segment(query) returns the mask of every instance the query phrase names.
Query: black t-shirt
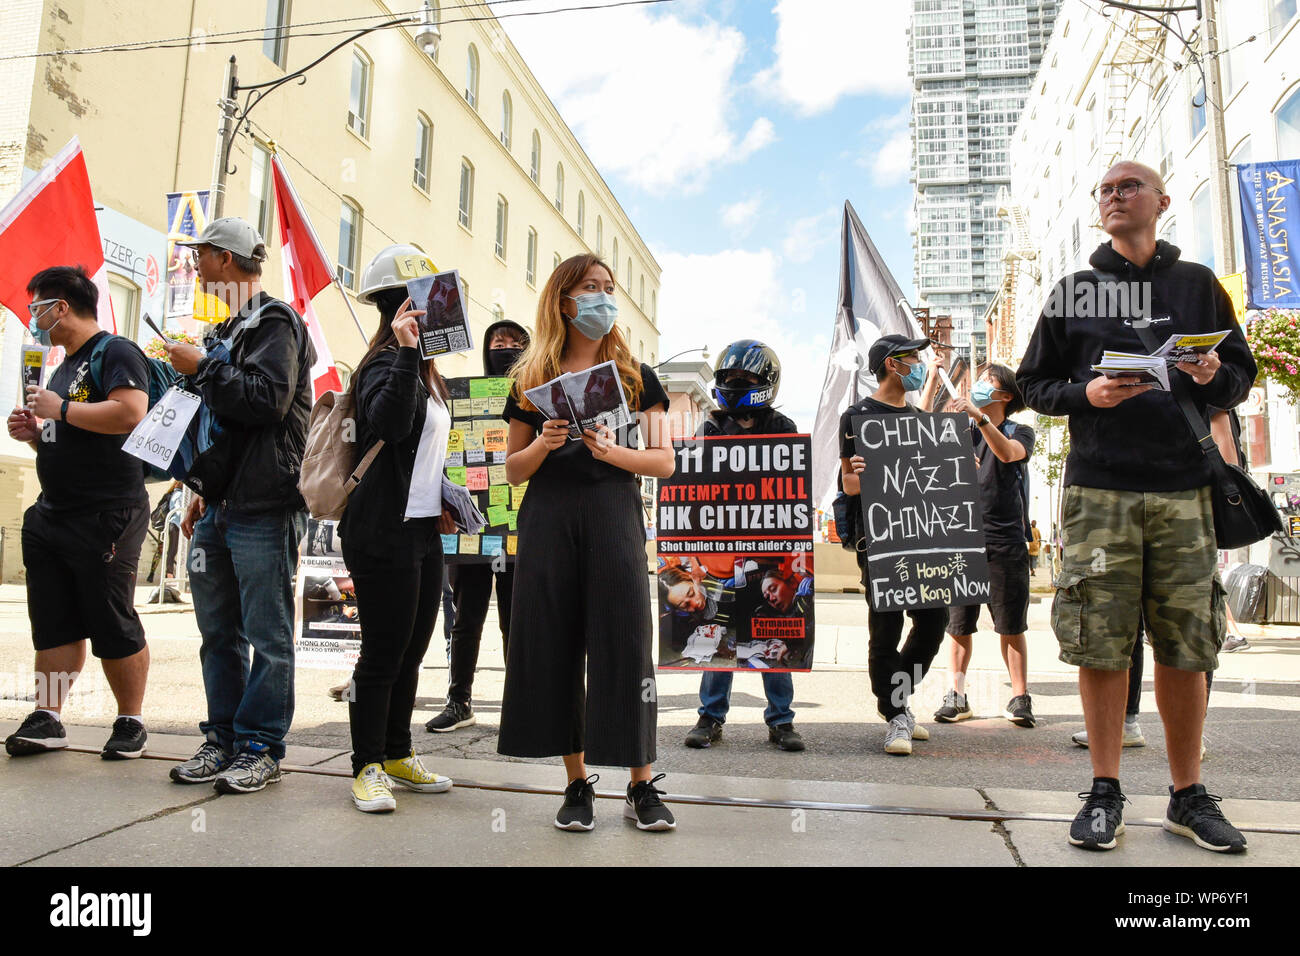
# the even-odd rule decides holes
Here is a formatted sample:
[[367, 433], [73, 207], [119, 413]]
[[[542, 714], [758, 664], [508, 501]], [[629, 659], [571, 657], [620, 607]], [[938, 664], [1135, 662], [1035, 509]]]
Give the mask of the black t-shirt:
[[[582, 440], [570, 441], [549, 452], [534, 475], [533, 480], [557, 480], [577, 484], [590, 484], [614, 481], [635, 481], [637, 476], [623, 469], [595, 459]], [[628, 408], [635, 416], [637, 412], [647, 412], [659, 406], [666, 410], [669, 399], [657, 377], [649, 366], [642, 363], [640, 367], [643, 387], [637, 409]], [[512, 391], [502, 416], [508, 422], [514, 418], [531, 426], [535, 434], [540, 433], [546, 419], [540, 412], [524, 410], [518, 403]], [[633, 449], [639, 447], [639, 425], [634, 416], [632, 423], [614, 431], [618, 444]]]
[[[86, 431], [64, 422], [51, 420], [52, 433], [37, 440], [36, 468], [42, 491], [37, 505], [49, 513], [89, 512], [149, 504], [144, 485], [144, 467], [141, 460], [121, 451], [127, 435], [105, 435]], [[51, 377], [47, 388], [72, 402], [102, 403], [113, 390], [125, 387], [148, 392], [149, 374], [147, 360], [138, 346], [125, 338], [114, 337], [103, 350], [99, 383], [91, 373], [91, 355], [96, 345], [110, 333], [100, 332], [90, 338], [75, 354], [68, 356]]]
[[[1021, 489], [1021, 474], [1033, 452], [1036, 434], [1029, 426], [1014, 422], [1004, 422], [1001, 428], [1003, 435], [1024, 445], [1027, 457], [1016, 462], [1004, 463], [990, 450], [983, 431], [972, 423], [971, 434], [974, 452], [979, 463], [977, 469], [979, 479], [985, 536], [988, 542], [1003, 544], [1026, 544], [1024, 506]], [[1012, 426], [1011, 435], [1007, 434], [1007, 424]]]
[[701, 423], [696, 435], [706, 437], [719, 436], [770, 435], [796, 434], [798, 430], [794, 422], [782, 413], [770, 407], [766, 407], [755, 411], [751, 417], [751, 425], [747, 428], [741, 425], [737, 416], [725, 415], [716, 411], [709, 413]]

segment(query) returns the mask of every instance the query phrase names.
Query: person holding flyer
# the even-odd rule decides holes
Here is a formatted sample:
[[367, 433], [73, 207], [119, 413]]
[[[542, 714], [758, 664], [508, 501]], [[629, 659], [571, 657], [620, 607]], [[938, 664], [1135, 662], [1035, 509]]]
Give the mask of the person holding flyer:
[[69, 690], [85, 663], [87, 648], [99, 659], [118, 706], [111, 735], [100, 755], [106, 759], [138, 758], [145, 752], [147, 736], [141, 717], [150, 657], [141, 622], [134, 608], [137, 563], [149, 520], [142, 462], [121, 450], [124, 439], [146, 414], [149, 374], [144, 354], [134, 343], [101, 330], [97, 320], [98, 290], [82, 268], [61, 266], [40, 271], [28, 282], [30, 330], [40, 346], [62, 345], [67, 356], [44, 387], [29, 383], [23, 405], [8, 416], [9, 436], [34, 448], [41, 495], [23, 516], [22, 549], [37, 680], [36, 708], [4, 743], [9, 756], [32, 755], [68, 746], [60, 715]]
[[[773, 349], [760, 342], [746, 339], [733, 342], [722, 351], [715, 365], [713, 394], [719, 408], [709, 413], [699, 427], [697, 436], [768, 435], [796, 434], [798, 428], [792, 420], [772, 407], [779, 387], [781, 365]], [[699, 719], [685, 737], [685, 747], [706, 748], [721, 737], [729, 706], [734, 675], [732, 671], [715, 670], [704, 672], [701, 677]], [[805, 749], [805, 743], [793, 726], [794, 712], [791, 708], [794, 692], [792, 675], [788, 672], [765, 672], [761, 673], [767, 705], [764, 715], [770, 741], [782, 750], [797, 752]], [[763, 587], [778, 597], [772, 606], [777, 611], [790, 604], [779, 580], [765, 580]]]
[[[669, 400], [651, 367], [635, 362], [618, 328], [613, 271], [596, 255], [582, 254], [560, 262], [547, 281], [539, 301], [535, 336], [515, 370], [515, 384], [502, 415], [509, 424], [506, 470], [510, 484], [530, 483], [520, 511], [514, 604], [524, 612], [512, 616], [498, 752], [517, 757], [563, 756], [567, 782], [564, 802], [553, 823], [560, 829], [588, 831], [594, 828], [594, 781], [586, 763], [631, 768], [623, 813], [642, 830], [671, 830], [677, 825], [651, 775], [656, 743], [657, 712], [642, 506], [636, 476], [669, 477], [676, 464], [664, 415]], [[569, 441], [569, 421], [546, 418], [525, 393], [558, 377], [613, 361], [629, 407], [642, 413], [617, 431], [603, 425], [583, 430], [580, 441]], [[643, 422], [646, 448], [638, 448]]]
[[[868, 602], [868, 661], [871, 686], [880, 714], [888, 723], [884, 743], [885, 752], [894, 755], [911, 755], [913, 740], [929, 740], [929, 731], [917, 723], [907, 701], [928, 670], [941, 645], [949, 614], [945, 607], [877, 612], [872, 605], [865, 550], [856, 553]], [[879, 383], [875, 392], [845, 410], [840, 419], [841, 451], [841, 483], [846, 496], [861, 496], [860, 473], [865, 470], [865, 460], [855, 452], [853, 418], [860, 415], [907, 414], [916, 411], [906, 401], [907, 392], [921, 390], [924, 398], [932, 394], [938, 383], [938, 360], [933, 361], [928, 374], [917, 353], [931, 344], [928, 338], [912, 339], [892, 333], [876, 340], [868, 351], [868, 369]], [[899, 648], [905, 613], [913, 622], [905, 643]], [[856, 499], [849, 507], [861, 508]]]
[[[441, 733], [449, 732], [475, 723], [471, 700], [482, 632], [495, 576], [498, 613], [504, 648], [507, 653], [514, 576], [513, 559], [503, 554], [506, 565], [505, 570], [496, 570], [492, 564], [451, 564], [450, 578], [455, 599], [455, 621], [451, 629], [447, 699], [443, 711], [425, 724], [426, 731]], [[484, 373], [490, 376], [507, 376], [528, 345], [529, 335], [523, 327], [509, 320], [499, 320], [488, 327], [484, 335]]]
[[450, 427], [446, 388], [433, 359], [420, 358], [418, 321], [423, 310], [414, 307], [402, 282], [383, 283], [382, 276], [399, 256], [424, 256], [412, 246], [394, 246], [384, 249], [367, 268], [361, 300], [376, 305], [381, 320], [350, 384], [357, 418], [356, 447], [358, 458], [381, 439], [385, 444], [350, 497], [339, 525], [343, 556], [354, 585], [361, 627], [360, 655], [354, 670], [349, 715], [353, 747], [351, 796], [356, 808], [364, 812], [394, 811], [393, 782], [416, 792], [445, 792], [453, 786], [451, 779], [427, 770], [412, 750], [411, 724], [421, 665], [435, 626], [442, 594], [443, 562], [441, 534], [455, 532], [455, 525], [442, 500], [443, 465]]

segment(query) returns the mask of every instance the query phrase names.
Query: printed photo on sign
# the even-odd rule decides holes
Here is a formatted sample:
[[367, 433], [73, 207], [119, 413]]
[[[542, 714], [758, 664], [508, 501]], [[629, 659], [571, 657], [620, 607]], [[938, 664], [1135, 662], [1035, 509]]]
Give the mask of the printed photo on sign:
[[304, 556], [300, 561], [296, 584], [297, 604], [297, 619], [295, 631], [295, 665], [306, 668], [349, 670], [356, 664], [360, 648], [360, 620], [353, 581], [341, 558]]
[[978, 481], [968, 419], [964, 414], [921, 414], [859, 415], [852, 420], [856, 453], [864, 458], [866, 466], [860, 477], [867, 561], [868, 598], [877, 612], [987, 603], [990, 591]]
[[422, 310], [424, 314], [418, 317], [420, 346], [423, 358], [433, 358], [439, 355], [469, 350], [472, 346], [466, 304], [457, 269], [411, 280], [406, 285], [414, 308]]

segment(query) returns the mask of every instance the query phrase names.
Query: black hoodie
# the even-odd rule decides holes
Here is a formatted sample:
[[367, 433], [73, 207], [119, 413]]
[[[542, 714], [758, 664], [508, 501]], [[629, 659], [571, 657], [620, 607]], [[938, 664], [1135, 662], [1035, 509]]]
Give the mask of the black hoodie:
[[[1017, 373], [1017, 382], [1029, 407], [1043, 414], [1069, 417], [1071, 447], [1065, 469], [1064, 484], [1131, 491], [1177, 491], [1210, 484], [1210, 467], [1171, 393], [1152, 389], [1110, 408], [1096, 408], [1085, 396], [1086, 385], [1098, 374], [1090, 370], [1105, 349], [1146, 354], [1150, 352], [1124, 315], [1066, 317], [1067, 309], [1044, 308]], [[1175, 334], [1230, 330], [1217, 349], [1222, 365], [1207, 385], [1197, 385], [1184, 373], [1171, 367], [1169, 377], [1182, 376], [1197, 408], [1204, 416], [1207, 406], [1230, 409], [1246, 398], [1258, 370], [1235, 317], [1231, 300], [1208, 267], [1179, 260], [1179, 248], [1161, 240], [1149, 265], [1141, 269], [1114, 251], [1110, 243], [1099, 246], [1088, 261], [1096, 270], [1116, 276], [1123, 282], [1150, 282], [1152, 331], [1158, 343]], [[1059, 281], [1048, 302], [1072, 303], [1097, 292], [1095, 272], [1084, 269]]]
[[502, 319], [494, 322], [486, 329], [482, 339], [482, 351], [484, 374], [490, 376], [494, 374], [488, 360], [491, 340], [495, 332], [501, 329], [508, 329], [514, 332], [520, 337], [522, 347], [526, 347], [530, 338], [527, 330], [514, 321]]

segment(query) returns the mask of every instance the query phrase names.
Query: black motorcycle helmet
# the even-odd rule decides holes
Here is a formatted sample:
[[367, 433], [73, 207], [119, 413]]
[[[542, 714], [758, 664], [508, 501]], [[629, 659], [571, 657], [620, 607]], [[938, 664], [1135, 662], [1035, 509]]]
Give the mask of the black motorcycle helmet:
[[[756, 340], [738, 340], [724, 348], [715, 365], [713, 396], [723, 413], [742, 414], [770, 406], [776, 397], [780, 379], [780, 363], [774, 351], [766, 345]], [[741, 380], [738, 372], [748, 372], [758, 379], [757, 384]]]

